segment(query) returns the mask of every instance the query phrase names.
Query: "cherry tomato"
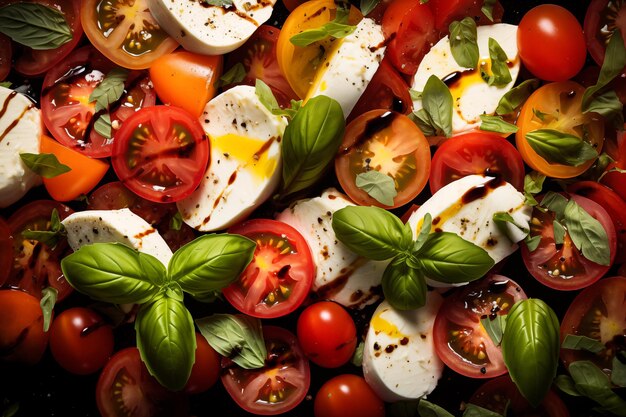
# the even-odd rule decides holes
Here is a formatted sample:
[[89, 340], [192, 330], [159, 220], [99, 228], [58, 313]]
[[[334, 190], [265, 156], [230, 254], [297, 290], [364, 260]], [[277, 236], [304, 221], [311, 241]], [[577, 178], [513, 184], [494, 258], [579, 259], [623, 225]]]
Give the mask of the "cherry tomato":
[[328, 368], [336, 368], [346, 363], [351, 359], [357, 343], [356, 328], [353, 319], [341, 305], [330, 301], [322, 301], [309, 306], [300, 314], [297, 324], [297, 333], [300, 344], [307, 357], [313, 362], [320, 366]]
[[[361, 205], [373, 205], [386, 208], [399, 207], [409, 202], [419, 194], [427, 183], [430, 167], [430, 151], [428, 142], [419, 128], [407, 117], [399, 113], [382, 110], [373, 110], [358, 117], [347, 126], [343, 141], [335, 161], [335, 171], [342, 187], [352, 200]], [[393, 204], [388, 206], [371, 197], [368, 193], [356, 185], [357, 175], [374, 169], [392, 178], [397, 195], [393, 199]]]
[[562, 6], [549, 4], [543, 4], [533, 8], [524, 15], [518, 27], [517, 38], [520, 59], [526, 68], [533, 74], [539, 78], [550, 81], [564, 81], [576, 75], [583, 67], [586, 57], [586, 45], [581, 25], [573, 14]]
[[52, 355], [59, 365], [72, 374], [85, 375], [94, 373], [104, 366], [113, 352], [114, 344], [114, 339], [111, 325], [107, 324], [99, 314], [89, 308], [75, 307], [64, 311], [55, 318], [50, 329], [50, 347]]
[[148, 200], [158, 202], [175, 202], [192, 193], [202, 180], [209, 158], [209, 141], [199, 121], [181, 108], [166, 106], [155, 106], [138, 111], [125, 121], [115, 136], [112, 155], [112, 165], [118, 177], [131, 191]]
[[344, 374], [332, 378], [323, 385], [315, 396], [314, 409], [314, 413], [315, 417], [385, 417], [385, 412], [384, 403], [370, 387], [362, 377], [356, 375]]
[[617, 149], [615, 157], [614, 155], [615, 162], [610, 164], [605, 172], [605, 174], [600, 181], [603, 184], [614, 190], [622, 199], [626, 201], [626, 172], [620, 172], [626, 169], [626, 131], [618, 132], [617, 141]]
[[146, 367], [141, 360], [139, 350], [133, 347], [121, 350], [111, 357], [101, 372], [96, 389], [96, 401], [98, 409], [102, 417], [117, 417], [121, 416], [136, 417], [155, 417], [160, 416], [187, 417], [188, 401], [184, 394], [171, 392], [160, 385], [149, 373]]
[[8, 278], [10, 274], [13, 261], [13, 239], [10, 228], [4, 219], [0, 216], [0, 288]]
[[244, 369], [235, 364], [227, 358], [223, 358], [221, 365], [223, 369], [221, 376], [222, 383], [231, 397], [240, 407], [249, 412], [262, 415], [275, 415], [288, 412], [299, 404], [306, 396], [310, 383], [310, 373], [308, 361], [305, 357], [294, 335], [285, 329], [272, 326], [263, 326], [264, 339], [267, 350], [267, 356], [264, 367], [257, 369]]
[[255, 317], [266, 318], [273, 318], [289, 314], [302, 304], [309, 292], [314, 276], [315, 268], [309, 246], [299, 232], [288, 224], [279, 221], [267, 219], [252, 219], [229, 229], [229, 233], [244, 235], [257, 243], [253, 259], [238, 280], [223, 290], [223, 294], [230, 303], [241, 312]]
[[497, 134], [475, 131], [453, 137], [446, 141], [438, 148], [433, 157], [430, 174], [430, 189], [433, 194], [447, 184], [465, 176], [475, 174], [500, 176], [519, 190], [523, 189], [524, 175], [524, 164], [521, 156], [514, 146]]
[[584, 30], [587, 47], [591, 56], [597, 64], [601, 66], [604, 60], [605, 50], [611, 35], [616, 28], [621, 33], [623, 38], [626, 31], [626, 3], [622, 0], [591, 0], [587, 9], [584, 21]]
[[206, 391], [214, 385], [219, 378], [220, 372], [220, 355], [210, 346], [205, 338], [200, 334], [196, 332], [196, 344], [195, 361], [189, 378], [184, 390], [188, 394], [197, 394]]
[[436, 353], [446, 365], [456, 372], [468, 377], [479, 378], [489, 378], [502, 375], [507, 372], [500, 348], [493, 341], [481, 323], [481, 318], [486, 317], [494, 320], [497, 315], [503, 316], [507, 315], [510, 308], [518, 301], [527, 298], [524, 292], [519, 285], [509, 278], [499, 275], [492, 275], [486, 278], [473, 282], [459, 289], [445, 300], [438, 312], [433, 329], [433, 335]]
[[499, 1], [496, 1], [493, 10], [493, 23], [481, 10], [484, 2], [481, 0], [429, 0], [429, 4], [433, 12], [435, 19], [435, 28], [442, 33], [447, 34], [451, 23], [456, 20], [460, 20], [468, 16], [473, 17], [478, 25], [484, 25], [501, 22], [504, 10]]
[[0, 81], [4, 81], [9, 74], [11, 70], [12, 58], [12, 46], [11, 39], [7, 36], [3, 34], [0, 34]]

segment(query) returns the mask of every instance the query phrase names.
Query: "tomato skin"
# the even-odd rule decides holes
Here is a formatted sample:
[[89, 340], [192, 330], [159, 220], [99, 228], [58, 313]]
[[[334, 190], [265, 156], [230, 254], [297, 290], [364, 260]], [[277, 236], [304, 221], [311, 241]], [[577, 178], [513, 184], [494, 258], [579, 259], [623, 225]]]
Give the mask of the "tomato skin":
[[609, 35], [614, 29], [619, 29], [623, 39], [626, 32], [626, 5], [623, 1], [601, 0], [591, 0], [587, 9], [583, 25], [587, 47], [591, 56], [597, 64], [601, 66], [603, 62]]
[[315, 417], [384, 417], [385, 413], [384, 402], [378, 398], [376, 394], [362, 377], [350, 374], [343, 374], [332, 378], [323, 385], [315, 396], [314, 409], [314, 413]]
[[13, 260], [13, 236], [11, 235], [11, 231], [8, 225], [4, 219], [0, 216], [0, 287], [4, 284], [9, 277]]
[[[600, 182], [613, 190], [626, 202], [626, 172], [620, 172], [620, 170], [626, 170], [626, 131], [617, 131], [617, 149], [615, 157], [614, 155], [615, 162], [610, 164], [605, 172], [605, 175], [601, 178]], [[616, 172], [615, 168], [619, 169]]]
[[219, 378], [220, 372], [220, 355], [210, 346], [205, 338], [196, 331], [196, 342], [195, 361], [189, 378], [184, 390], [188, 394], [196, 394], [204, 392], [213, 387]]
[[12, 56], [12, 46], [11, 39], [7, 36], [3, 34], [0, 34], [0, 81], [4, 81], [9, 74], [11, 70]]
[[522, 62], [527, 69], [536, 76], [546, 81], [564, 81], [576, 75], [583, 67], [586, 57], [586, 46], [582, 28], [574, 15], [562, 6], [544, 4], [535, 7], [526, 13], [519, 24], [517, 38], [519, 53]]
[[297, 324], [297, 333], [299, 342], [307, 357], [313, 362], [320, 366], [327, 368], [336, 368], [348, 362], [351, 358], [355, 349], [357, 341], [355, 324], [348, 312], [340, 305], [331, 301], [322, 301], [309, 306], [300, 314]]
[[[484, 25], [493, 23], [480, 11], [484, 1], [478, 0], [429, 0], [429, 4], [433, 12], [435, 19], [435, 27], [440, 33], [444, 34], [448, 33], [450, 23], [456, 20], [460, 20], [467, 16], [473, 17], [477, 21], [477, 25]], [[499, 1], [496, 1], [493, 10], [494, 23], [500, 22], [505, 11]]]

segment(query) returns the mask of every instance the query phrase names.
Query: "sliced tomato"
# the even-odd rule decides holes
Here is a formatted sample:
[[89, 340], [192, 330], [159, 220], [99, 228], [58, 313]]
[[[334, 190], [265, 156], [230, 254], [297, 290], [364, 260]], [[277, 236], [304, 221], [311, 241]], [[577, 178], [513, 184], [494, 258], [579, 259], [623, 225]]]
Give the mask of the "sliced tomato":
[[510, 308], [518, 301], [527, 298], [521, 287], [511, 279], [500, 275], [492, 275], [486, 278], [473, 282], [459, 289], [451, 296], [445, 299], [444, 303], [438, 312], [433, 329], [433, 335], [436, 353], [449, 368], [465, 376], [476, 378], [489, 378], [501, 375], [507, 372], [500, 348], [493, 341], [481, 323], [482, 318], [496, 319], [497, 315], [503, 316], [507, 315]]
[[524, 173], [524, 164], [520, 154], [509, 142], [498, 135], [489, 132], [475, 131], [453, 137], [442, 144], [437, 150], [433, 156], [430, 175], [430, 189], [433, 194], [447, 184], [465, 176], [474, 174], [499, 176], [519, 190], [523, 189]]
[[[435, 28], [439, 31], [444, 34], [448, 33], [450, 23], [456, 20], [460, 20], [468, 16], [473, 17], [476, 21], [478, 25], [486, 25], [492, 23], [485, 14], [481, 10], [484, 2], [481, 0], [429, 0], [429, 4], [433, 12], [435, 19]], [[493, 23], [499, 23], [502, 19], [504, 12], [503, 6], [497, 0], [493, 8]]]
[[238, 280], [223, 290], [223, 294], [230, 303], [241, 312], [255, 317], [272, 318], [289, 314], [302, 304], [309, 292], [315, 273], [315, 267], [308, 244], [297, 230], [283, 222], [267, 219], [252, 219], [229, 229], [229, 233], [238, 234], [248, 237], [257, 243], [253, 259]]
[[222, 365], [223, 371], [221, 377], [222, 383], [231, 397], [240, 407], [249, 412], [262, 415], [275, 415], [287, 412], [297, 406], [306, 397], [310, 382], [310, 373], [309, 364], [297, 341], [296, 336], [284, 329], [272, 326], [264, 326], [263, 333], [267, 354], [264, 367], [257, 369], [244, 369], [235, 364], [227, 358], [222, 358]]
[[586, 13], [584, 23], [584, 30], [588, 51], [596, 63], [601, 66], [604, 60], [605, 50], [611, 35], [615, 30], [619, 30], [623, 38], [626, 33], [626, 2], [623, 0], [591, 0]]
[[9, 74], [11, 70], [12, 60], [12, 46], [11, 39], [5, 35], [0, 33], [0, 81], [4, 81]]
[[135, 71], [128, 74], [122, 96], [110, 106], [110, 111], [103, 110], [96, 112], [95, 103], [89, 101], [90, 95], [112, 69], [117, 67], [92, 47], [86, 46], [75, 51], [46, 75], [43, 84], [41, 104], [43, 119], [48, 129], [55, 139], [66, 146], [92, 157], [101, 158], [111, 156], [112, 138], [105, 138], [95, 130], [95, 123], [100, 117], [109, 114], [111, 122], [111, 137], [112, 137], [127, 118], [140, 108], [154, 105], [156, 98], [152, 85], [145, 72]]
[[199, 121], [183, 109], [170, 106], [154, 106], [140, 110], [127, 119], [115, 136], [112, 155], [112, 165], [119, 179], [132, 191], [142, 197], [154, 202], [175, 202], [192, 193], [202, 180], [209, 158], [209, 141]]
[[[430, 169], [430, 150], [428, 142], [419, 128], [406, 116], [399, 113], [382, 110], [373, 110], [358, 117], [347, 126], [343, 141], [335, 161], [335, 171], [342, 187], [352, 200], [361, 205], [373, 205], [386, 208], [399, 207], [413, 200], [422, 190], [426, 184]], [[392, 178], [397, 195], [393, 199], [393, 205], [387, 206], [372, 197], [356, 186], [357, 176], [371, 170], [375, 170]]]
[[614, 156], [615, 162], [608, 166], [604, 176], [602, 177], [601, 182], [603, 184], [614, 190], [622, 199], [626, 201], [626, 172], [620, 172], [626, 170], [626, 131], [622, 131], [617, 133], [617, 146], [616, 155]]
[[0, 216], [0, 286], [2, 286], [8, 278], [11, 270], [11, 266], [13, 262], [13, 239], [10, 228], [4, 219]]

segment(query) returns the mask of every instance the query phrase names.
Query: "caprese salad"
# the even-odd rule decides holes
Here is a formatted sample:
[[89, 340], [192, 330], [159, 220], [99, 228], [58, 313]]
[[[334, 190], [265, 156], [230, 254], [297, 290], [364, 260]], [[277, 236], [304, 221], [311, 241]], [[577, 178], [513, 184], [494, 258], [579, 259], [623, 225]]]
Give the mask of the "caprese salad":
[[0, 414], [5, 417], [38, 415], [125, 416], [281, 415], [327, 417], [626, 416], [626, 142], [623, 105], [626, 101], [626, 2], [619, 0], [561, 1], [551, 4], [490, 0], [187, 0], [0, 0]]

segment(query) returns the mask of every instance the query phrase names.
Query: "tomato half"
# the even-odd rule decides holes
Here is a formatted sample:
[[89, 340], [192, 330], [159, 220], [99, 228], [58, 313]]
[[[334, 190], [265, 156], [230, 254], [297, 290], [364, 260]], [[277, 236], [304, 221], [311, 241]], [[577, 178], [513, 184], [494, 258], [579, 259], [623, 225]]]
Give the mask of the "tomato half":
[[385, 417], [385, 412], [384, 402], [378, 398], [376, 394], [363, 378], [356, 375], [344, 374], [336, 376], [324, 383], [316, 395], [314, 405], [314, 413], [315, 417]]
[[[429, 4], [433, 12], [435, 19], [435, 28], [443, 34], [448, 34], [449, 24], [456, 20], [460, 20], [467, 16], [473, 17], [478, 25], [485, 25], [493, 23], [484, 14], [481, 9], [484, 2], [481, 0], [429, 0]], [[504, 10], [499, 1], [496, 1], [492, 11], [494, 23], [499, 23], [503, 17]]]
[[220, 370], [220, 355], [210, 346], [205, 338], [196, 331], [196, 344], [195, 359], [190, 376], [184, 389], [185, 393], [194, 394], [206, 391], [214, 385], [219, 378]]
[[626, 131], [617, 131], [617, 146], [616, 155], [614, 156], [615, 162], [610, 164], [601, 180], [601, 183], [614, 190], [620, 197], [626, 201], [626, 172], [620, 172], [626, 169]]
[[[582, 254], [574, 245], [566, 230], [562, 244], [556, 246], [554, 238], [554, 225], [555, 216], [553, 212], [549, 211], [544, 212], [535, 207], [532, 212], [530, 237], [541, 236], [540, 244], [532, 253], [524, 242], [521, 246], [521, 254], [526, 267], [533, 277], [546, 286], [559, 290], [577, 290], [590, 285], [599, 279], [608, 271], [610, 267], [597, 264], [585, 258]], [[587, 198], [576, 195], [569, 195], [572, 199], [601, 224], [607, 234], [611, 260], [611, 265], [615, 256], [617, 240], [614, 226], [610, 217], [603, 207]]]
[[11, 266], [13, 262], [13, 239], [10, 228], [4, 219], [0, 216], [0, 286], [2, 286], [8, 278], [11, 270]]
[[11, 70], [12, 60], [12, 46], [11, 39], [7, 36], [3, 34], [0, 34], [0, 81], [4, 81], [9, 74]]
[[622, 0], [591, 0], [587, 9], [584, 22], [584, 30], [587, 47], [591, 56], [597, 64], [601, 66], [604, 60], [605, 50], [611, 35], [615, 29], [619, 30], [623, 38], [626, 33], [626, 2]]
[[255, 317], [272, 318], [289, 314], [302, 304], [309, 292], [315, 273], [315, 267], [309, 246], [299, 232], [288, 224], [279, 221], [267, 219], [252, 219], [229, 229], [229, 233], [240, 234], [253, 240], [257, 244], [253, 259], [238, 280], [223, 290], [223, 294], [230, 303], [241, 312]]
[[582, 113], [581, 106], [584, 89], [580, 84], [570, 81], [547, 84], [534, 91], [522, 107], [517, 123], [519, 129], [516, 135], [516, 142], [517, 148], [525, 162], [532, 168], [548, 176], [558, 178], [569, 178], [579, 175], [588, 169], [595, 161], [591, 160], [578, 166], [571, 166], [555, 163], [551, 163], [543, 158], [534, 151], [526, 139], [526, 134], [537, 129], [551, 129], [582, 138], [595, 148], [599, 154], [602, 150], [604, 139], [604, 121], [600, 116], [594, 113]]
[[498, 275], [492, 275], [455, 290], [452, 296], [446, 298], [436, 317], [433, 329], [433, 335], [436, 353], [446, 365], [456, 372], [468, 377], [479, 378], [489, 378], [501, 375], [507, 372], [500, 348], [496, 346], [481, 323], [483, 317], [495, 319], [497, 315], [507, 315], [510, 308], [518, 301], [527, 298], [521, 287], [511, 279]]
[[140, 110], [127, 119], [115, 136], [112, 154], [112, 165], [120, 181], [136, 194], [151, 201], [160, 202], [175, 202], [191, 194], [202, 180], [209, 158], [209, 141], [198, 120], [182, 109], [170, 106], [155, 106]]
[[267, 350], [267, 356], [264, 367], [257, 369], [242, 369], [227, 358], [222, 359], [222, 372], [221, 379], [226, 390], [237, 404], [246, 411], [261, 415], [275, 415], [287, 412], [297, 406], [307, 394], [310, 383], [310, 371], [308, 362], [294, 335], [285, 329], [272, 326], [263, 326], [264, 339]]
[[524, 164], [521, 156], [514, 146], [497, 134], [478, 131], [474, 131], [451, 138], [442, 144], [435, 153], [432, 159], [430, 175], [430, 189], [433, 194], [447, 184], [465, 176], [474, 174], [485, 175], [496, 175], [501, 177], [519, 190], [523, 189], [524, 175]]
[[[361, 205], [373, 205], [386, 208], [399, 207], [409, 202], [419, 194], [427, 183], [430, 167], [430, 150], [428, 142], [419, 128], [407, 117], [399, 113], [382, 110], [373, 110], [358, 117], [347, 125], [342, 144], [335, 160], [335, 172], [342, 187], [352, 200]], [[397, 194], [393, 199], [393, 205], [387, 206], [373, 198], [365, 191], [356, 186], [357, 175], [372, 170], [376, 170], [392, 178]]]

